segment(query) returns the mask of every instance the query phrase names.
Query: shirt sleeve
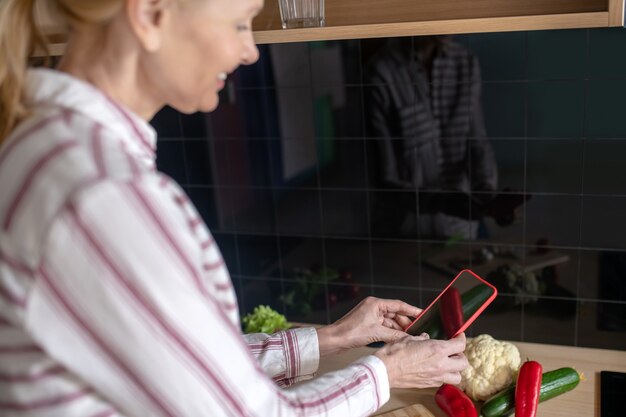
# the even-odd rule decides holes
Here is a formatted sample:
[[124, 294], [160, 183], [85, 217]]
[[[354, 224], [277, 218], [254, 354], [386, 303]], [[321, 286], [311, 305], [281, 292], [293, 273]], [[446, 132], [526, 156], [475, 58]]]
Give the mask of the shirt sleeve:
[[319, 344], [316, 330], [312, 328], [304, 328], [277, 332], [271, 335], [261, 333], [244, 335], [245, 339], [252, 354], [266, 374], [280, 387], [287, 387], [299, 382], [312, 378], [319, 365]]
[[[127, 416], [215, 417], [226, 416], [367, 416], [390, 398], [385, 366], [377, 357], [370, 356], [343, 369], [283, 390], [268, 377], [250, 351], [237, 326], [201, 279], [201, 248], [188, 229], [180, 208], [164, 190], [157, 175], [121, 183], [106, 180], [93, 185], [77, 194], [51, 225], [43, 257], [27, 301], [25, 328], [43, 350]], [[296, 371], [285, 369], [285, 375], [298, 376], [313, 369], [314, 357], [311, 361], [293, 360]], [[292, 351], [307, 354], [311, 347]]]

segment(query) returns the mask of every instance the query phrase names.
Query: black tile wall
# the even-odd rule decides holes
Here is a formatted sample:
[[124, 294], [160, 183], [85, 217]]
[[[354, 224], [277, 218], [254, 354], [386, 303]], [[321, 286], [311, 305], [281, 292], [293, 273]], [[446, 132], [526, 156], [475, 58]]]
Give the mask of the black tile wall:
[[[152, 121], [159, 134], [158, 167], [184, 187], [215, 236], [235, 284], [242, 315], [263, 302], [282, 312], [292, 321], [329, 322], [338, 318], [368, 295], [400, 299], [424, 307], [461, 268], [470, 268], [488, 279], [499, 280], [504, 268], [522, 268], [529, 286], [522, 295], [504, 285], [497, 300], [468, 331], [469, 335], [488, 333], [503, 339], [609, 348], [626, 349], [626, 163], [626, 125], [623, 121], [626, 71], [626, 33], [621, 29], [591, 29], [458, 35], [454, 41], [480, 64], [480, 80], [472, 83], [478, 102], [463, 101], [459, 93], [470, 83], [469, 78], [417, 81], [416, 76], [386, 84], [371, 79], [372, 61], [394, 44], [419, 52], [424, 39], [380, 39], [261, 45], [259, 63], [239, 69], [228, 81], [217, 110], [210, 114], [184, 115], [166, 107]], [[435, 92], [472, 116], [456, 120], [460, 132], [484, 122], [485, 129], [455, 135], [427, 105], [435, 103]], [[379, 94], [394, 91], [408, 97], [401, 109]], [[431, 117], [431, 130], [416, 133], [415, 126]], [[418, 54], [406, 54], [407, 64], [419, 69]], [[386, 133], [369, 129], [384, 116]], [[428, 104], [420, 103], [420, 88], [427, 88]], [[383, 110], [381, 114], [369, 113], [373, 106]], [[407, 116], [418, 105], [422, 110]]]

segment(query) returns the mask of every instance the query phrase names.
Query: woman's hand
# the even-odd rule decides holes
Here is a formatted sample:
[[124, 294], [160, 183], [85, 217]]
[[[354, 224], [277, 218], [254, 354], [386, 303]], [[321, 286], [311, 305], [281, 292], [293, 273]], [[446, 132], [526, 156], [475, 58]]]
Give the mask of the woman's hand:
[[412, 322], [411, 317], [416, 317], [422, 310], [398, 300], [390, 300], [367, 297], [337, 322], [325, 327], [318, 329], [318, 336], [321, 356], [340, 352], [352, 348], [361, 347], [373, 342], [394, 342], [408, 336], [403, 330]]
[[408, 336], [395, 343], [387, 345], [374, 354], [385, 363], [391, 388], [419, 388], [438, 387], [445, 383], [455, 385], [461, 382], [460, 372], [468, 366], [468, 362], [464, 354], [466, 339], [464, 333], [450, 340], [429, 340], [427, 334], [418, 337]]

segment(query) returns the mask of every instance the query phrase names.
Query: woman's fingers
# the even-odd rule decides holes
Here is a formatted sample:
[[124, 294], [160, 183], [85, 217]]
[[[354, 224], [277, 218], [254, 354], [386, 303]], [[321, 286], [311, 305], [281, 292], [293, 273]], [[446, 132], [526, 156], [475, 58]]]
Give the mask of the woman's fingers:
[[421, 313], [422, 309], [419, 308], [399, 300], [380, 300], [383, 304], [385, 313], [393, 313], [408, 316], [415, 317]]
[[458, 371], [454, 373], [449, 373], [445, 374], [443, 379], [443, 383], [447, 384], [456, 385], [460, 384], [461, 380], [461, 375]]
[[395, 320], [388, 318], [384, 318], [383, 321], [383, 325], [386, 327], [391, 328], [397, 330], [403, 331], [404, 329], [403, 327], [398, 324]]

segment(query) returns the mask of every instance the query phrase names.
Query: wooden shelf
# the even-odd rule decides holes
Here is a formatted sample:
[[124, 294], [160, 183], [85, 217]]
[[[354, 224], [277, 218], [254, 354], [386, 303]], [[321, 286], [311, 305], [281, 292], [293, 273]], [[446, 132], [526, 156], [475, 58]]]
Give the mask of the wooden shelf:
[[532, 30], [585, 28], [622, 26], [624, 0], [384, 0], [327, 0], [325, 4], [326, 12], [326, 28], [281, 29], [278, 0], [266, 0], [264, 11], [253, 21], [256, 43], [272, 43], [401, 36]]
[[[624, 0], [384, 0], [326, 0], [326, 28], [281, 29], [278, 0], [266, 0], [264, 10], [254, 21], [253, 27], [255, 40], [260, 44], [386, 37], [536, 30], [588, 28], [623, 26]], [[65, 45], [62, 40], [56, 40], [50, 47], [53, 56], [64, 54]]]

